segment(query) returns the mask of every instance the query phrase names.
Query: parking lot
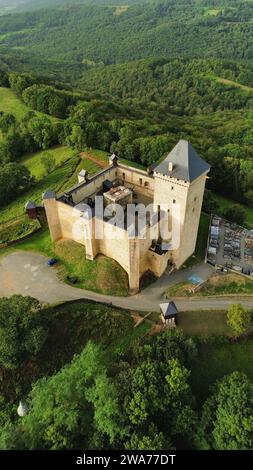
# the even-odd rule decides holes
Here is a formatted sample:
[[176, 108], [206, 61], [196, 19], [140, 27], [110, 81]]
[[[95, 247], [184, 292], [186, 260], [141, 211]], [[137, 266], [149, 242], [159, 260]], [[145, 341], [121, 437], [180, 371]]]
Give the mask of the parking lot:
[[211, 219], [206, 256], [206, 261], [214, 266], [221, 268], [228, 268], [244, 274], [253, 275], [253, 230], [249, 230], [227, 221], [215, 215]]

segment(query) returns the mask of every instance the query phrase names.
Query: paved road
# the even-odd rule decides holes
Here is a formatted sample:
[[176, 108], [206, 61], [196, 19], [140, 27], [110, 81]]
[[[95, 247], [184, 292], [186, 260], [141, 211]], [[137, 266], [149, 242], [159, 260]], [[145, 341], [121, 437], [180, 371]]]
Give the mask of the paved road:
[[[162, 297], [165, 289], [169, 286], [185, 280], [192, 274], [198, 275], [204, 280], [208, 279], [212, 272], [212, 268], [203, 263], [194, 268], [177, 272], [170, 275], [166, 273], [154, 284], [137, 295], [130, 297], [121, 297], [107, 296], [76, 288], [67, 285], [58, 279], [56, 269], [47, 267], [47, 258], [37, 253], [17, 251], [6, 256], [0, 258], [0, 296], [9, 296], [16, 294], [29, 295], [36, 298], [42, 302], [53, 304], [65, 301], [80, 299], [87, 299], [110, 304], [127, 309], [143, 311], [159, 311], [159, 304], [163, 301]], [[177, 301], [178, 308], [183, 311], [189, 310], [208, 309], [225, 309], [234, 301], [229, 298], [216, 299], [204, 298], [199, 299], [188, 299]], [[252, 308], [253, 304], [253, 300], [249, 298], [242, 298], [238, 297], [245, 307]]]

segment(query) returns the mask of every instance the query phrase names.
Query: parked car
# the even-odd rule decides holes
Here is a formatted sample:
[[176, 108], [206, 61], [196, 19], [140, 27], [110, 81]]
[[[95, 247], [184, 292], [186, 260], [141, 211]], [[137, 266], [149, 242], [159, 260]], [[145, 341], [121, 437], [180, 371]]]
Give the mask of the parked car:
[[49, 259], [47, 263], [50, 267], [55, 265], [56, 263], [57, 265], [57, 260], [53, 258], [52, 258], [50, 259]]

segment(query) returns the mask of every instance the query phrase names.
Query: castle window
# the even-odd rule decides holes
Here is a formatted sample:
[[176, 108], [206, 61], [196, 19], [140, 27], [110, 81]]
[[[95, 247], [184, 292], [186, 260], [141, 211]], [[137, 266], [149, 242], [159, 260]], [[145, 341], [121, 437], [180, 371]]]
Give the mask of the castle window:
[[123, 176], [123, 181], [125, 178], [125, 173], [123, 173], [122, 178]]
[[194, 199], [195, 203], [197, 201], [197, 197], [195, 195]]
[[174, 200], [173, 198], [173, 204], [177, 203], [176, 202], [175, 198]]
[[171, 190], [174, 190], [174, 186], [173, 187], [172, 185]]
[[139, 180], [140, 185], [142, 185], [143, 181], [141, 177]]
[[146, 181], [144, 184], [145, 187], [148, 187], [149, 185], [150, 184]]

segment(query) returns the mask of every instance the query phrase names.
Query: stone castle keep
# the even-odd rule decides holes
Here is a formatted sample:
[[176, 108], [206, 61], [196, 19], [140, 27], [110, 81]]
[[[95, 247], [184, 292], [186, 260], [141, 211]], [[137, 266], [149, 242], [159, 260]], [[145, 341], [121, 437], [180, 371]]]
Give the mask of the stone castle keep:
[[[43, 197], [43, 202], [52, 240], [69, 239], [76, 241], [84, 245], [87, 259], [92, 260], [100, 253], [117, 261], [128, 274], [130, 293], [136, 293], [139, 289], [140, 278], [148, 271], [159, 277], [163, 274], [169, 263], [178, 268], [192, 255], [195, 249], [204, 191], [206, 178], [210, 168], [208, 164], [199, 156], [188, 141], [181, 140], [162, 162], [153, 165], [144, 171], [121, 164], [116, 156], [112, 155], [109, 160], [109, 166], [94, 176], [89, 177], [84, 169], [78, 174], [78, 184], [65, 193], [58, 196], [52, 191], [47, 191]], [[159, 214], [160, 207], [167, 205], [168, 209], [169, 224], [173, 205], [178, 204], [180, 208], [180, 246], [175, 249], [162, 251], [160, 238], [153, 240], [149, 222], [147, 223], [145, 239], [129, 237], [127, 230], [117, 227], [113, 229], [120, 237], [111, 238], [112, 224], [104, 217], [98, 219], [93, 210], [96, 195], [102, 195], [105, 207], [109, 204], [119, 204], [125, 208], [130, 203], [147, 205], [152, 204]], [[89, 205], [92, 215], [89, 221], [83, 217], [82, 207], [84, 203]], [[103, 232], [103, 238], [99, 239], [95, 238], [95, 221]]]

